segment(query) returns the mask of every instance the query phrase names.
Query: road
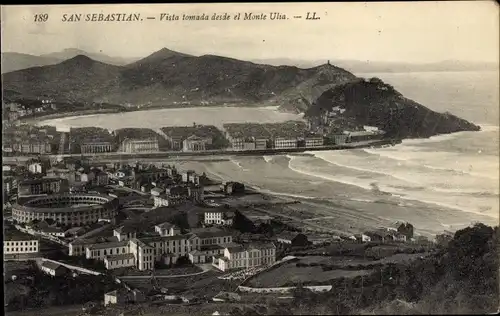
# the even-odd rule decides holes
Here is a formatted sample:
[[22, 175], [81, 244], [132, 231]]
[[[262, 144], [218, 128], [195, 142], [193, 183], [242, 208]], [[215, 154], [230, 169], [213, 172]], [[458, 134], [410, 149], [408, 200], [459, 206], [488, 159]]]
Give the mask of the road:
[[[177, 275], [154, 275], [154, 278], [158, 279], [179, 278], [193, 276], [200, 275], [212, 270], [211, 265], [209, 264], [203, 264], [198, 266], [203, 269], [202, 270], [202, 271], [194, 273], [189, 274]], [[122, 276], [118, 277], [119, 279], [123, 280], [127, 280], [136, 279], [134, 280], [141, 279], [151, 279], [153, 275], [139, 275], [137, 276]]]
[[13, 316], [71, 316], [82, 315], [82, 304], [78, 305], [70, 305], [53, 307], [38, 309], [28, 309], [20, 311], [6, 312], [6, 315]]

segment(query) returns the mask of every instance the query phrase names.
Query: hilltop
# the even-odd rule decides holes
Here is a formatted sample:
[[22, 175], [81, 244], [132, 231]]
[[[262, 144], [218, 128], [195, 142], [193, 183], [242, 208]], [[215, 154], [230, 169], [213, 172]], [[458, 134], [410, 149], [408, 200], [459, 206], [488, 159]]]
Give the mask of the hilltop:
[[376, 77], [369, 80], [360, 79], [336, 86], [324, 92], [306, 112], [305, 116], [309, 118], [320, 117], [327, 115], [335, 108], [343, 110], [341, 114], [337, 114], [336, 119], [354, 122], [359, 125], [375, 126], [387, 132], [387, 136], [401, 138], [414, 137], [418, 138], [461, 131], [477, 131], [481, 128], [450, 113], [438, 113], [429, 109], [418, 103], [405, 97], [391, 86]]
[[389, 135], [397, 137], [425, 137], [445, 133], [480, 130], [478, 126], [447, 113], [437, 113], [403, 96], [393, 88], [380, 80], [366, 81], [341, 68], [328, 63], [310, 68], [300, 68], [293, 66], [275, 66], [212, 55], [194, 56], [164, 48], [148, 56], [126, 65], [111, 65], [81, 54], [57, 64], [30, 68], [2, 74], [3, 88], [21, 96], [48, 97], [59, 100], [89, 104], [114, 104], [128, 107], [220, 105], [224, 104], [248, 106], [274, 105], [287, 112], [304, 113], [311, 118], [322, 116], [335, 106], [347, 109], [343, 116], [355, 124], [360, 124], [377, 126], [387, 131]]
[[[291, 66], [275, 66], [256, 64], [231, 58], [211, 55], [194, 56], [177, 52], [165, 48], [133, 63], [123, 66], [114, 66], [97, 61], [89, 57], [83, 62], [83, 54], [55, 65], [31, 68], [3, 74], [4, 88], [18, 92], [24, 95], [38, 94], [56, 98], [71, 99], [76, 97], [88, 102], [107, 102], [117, 104], [180, 103], [190, 104], [209, 103], [236, 103], [252, 104], [270, 101], [277, 104], [294, 103], [298, 99], [306, 98], [309, 102], [317, 97], [321, 92], [316, 86], [330, 86], [354, 79], [354, 75], [340, 68], [332, 67], [326, 71], [321, 67], [302, 69]], [[81, 89], [60, 89], [60, 85], [67, 85]], [[63, 79], [65, 73], [69, 78]]]

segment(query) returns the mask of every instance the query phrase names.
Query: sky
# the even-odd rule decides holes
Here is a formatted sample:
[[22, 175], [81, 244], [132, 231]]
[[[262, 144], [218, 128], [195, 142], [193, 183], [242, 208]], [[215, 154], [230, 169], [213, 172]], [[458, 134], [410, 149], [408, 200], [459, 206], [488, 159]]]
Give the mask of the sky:
[[[2, 52], [17, 52], [37, 55], [59, 51], [68, 48], [77, 48], [91, 52], [101, 52], [110, 56], [123, 57], [144, 57], [164, 47], [174, 50], [196, 55], [213, 54], [243, 59], [285, 58], [306, 60], [333, 59], [426, 63], [447, 60], [499, 62], [499, 7], [495, 1], [447, 1], [443, 2], [316, 3], [220, 4], [158, 4], [88, 5], [2, 6]], [[183, 15], [223, 13], [229, 13], [231, 18], [237, 13], [265, 13], [278, 12], [287, 16], [288, 20], [242, 21], [159, 21], [159, 14], [164, 13]], [[62, 22], [63, 14], [88, 14], [139, 13], [144, 20], [139, 22]], [[49, 14], [47, 22], [34, 22], [34, 14]], [[320, 20], [305, 20], [306, 12], [315, 12]], [[157, 16], [156, 20], [147, 20], [146, 16]], [[293, 19], [297, 15], [302, 15], [303, 19]]]

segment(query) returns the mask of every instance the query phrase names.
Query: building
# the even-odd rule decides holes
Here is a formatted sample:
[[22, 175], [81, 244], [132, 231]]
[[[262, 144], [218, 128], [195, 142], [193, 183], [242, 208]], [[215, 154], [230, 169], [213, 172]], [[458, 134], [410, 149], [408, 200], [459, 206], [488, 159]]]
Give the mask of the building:
[[178, 235], [181, 233], [180, 228], [175, 225], [168, 222], [166, 222], [161, 224], [155, 225], [155, 232], [157, 232], [160, 236], [164, 237], [165, 236], [171, 236]]
[[134, 254], [130, 253], [124, 253], [126, 254], [110, 255], [105, 257], [104, 260], [104, 264], [106, 268], [106, 269], [110, 270], [114, 269], [127, 267], [131, 267], [135, 266], [135, 259]]
[[259, 244], [258, 242], [245, 245], [240, 245], [236, 244], [225, 247], [223, 255], [215, 256], [212, 263], [215, 267], [222, 271], [225, 271], [233, 269], [244, 268], [246, 269], [258, 267], [264, 265], [270, 265], [276, 263], [276, 246], [272, 243]]
[[385, 132], [381, 131], [364, 130], [362, 131], [345, 131], [344, 133], [347, 137], [346, 142], [359, 142], [373, 140], [378, 140], [382, 138]]
[[324, 145], [324, 138], [321, 136], [306, 136], [304, 140], [304, 146], [308, 148], [311, 147], [319, 147]]
[[383, 234], [376, 232], [365, 232], [364, 235], [365, 235], [369, 238], [371, 242], [382, 242], [383, 240]]
[[19, 202], [13, 205], [12, 214], [13, 219], [20, 223], [27, 223], [34, 220], [43, 220], [50, 219], [62, 225], [79, 226], [97, 222], [100, 219], [114, 219], [119, 205], [119, 200], [108, 195], [83, 193], [81, 194], [57, 194], [45, 196], [34, 197], [26, 200], [21, 203]]
[[40, 174], [44, 171], [42, 163], [38, 162], [33, 162], [29, 164], [28, 167], [29, 172], [35, 174]]
[[348, 135], [342, 134], [334, 134], [336, 135], [332, 135], [331, 137], [333, 141], [333, 144], [338, 145], [342, 145], [346, 143], [348, 138]]
[[32, 254], [39, 252], [39, 240], [34, 238], [33, 236], [15, 231], [11, 234], [6, 230], [4, 237], [3, 245], [4, 251], [4, 255]]
[[136, 238], [136, 229], [132, 227], [128, 226], [123, 226], [123, 225], [113, 230], [113, 236], [117, 238], [118, 241], [124, 241]]
[[203, 138], [199, 137], [195, 135], [191, 135], [182, 142], [183, 146], [182, 150], [185, 152], [200, 151], [204, 151], [206, 150], [207, 140]]
[[104, 306], [114, 305], [119, 304], [124, 304], [129, 301], [129, 297], [128, 292], [124, 289], [119, 289], [104, 294]]
[[392, 225], [392, 226], [397, 232], [406, 236], [406, 240], [410, 240], [414, 235], [414, 226], [407, 222], [397, 222]]
[[371, 241], [371, 237], [365, 234], [360, 234], [355, 236], [358, 241], [363, 242], [369, 242]]
[[172, 196], [168, 194], [162, 194], [158, 196], [153, 196], [154, 200], [154, 207], [163, 207], [161, 206], [169, 207], [182, 204], [186, 201], [186, 197], [182, 196]]
[[61, 276], [65, 275], [69, 273], [69, 269], [64, 266], [61, 265], [51, 261], [46, 260], [42, 263], [41, 267], [41, 271], [45, 273], [54, 277], [57, 276]]
[[23, 196], [41, 195], [52, 194], [69, 193], [69, 183], [67, 179], [56, 177], [44, 177], [42, 178], [25, 180], [20, 182], [18, 185], [18, 196], [22, 197]]
[[131, 153], [144, 153], [159, 152], [159, 144], [157, 138], [147, 138], [145, 139], [126, 139], [121, 143], [120, 148], [120, 152]]
[[74, 183], [76, 180], [76, 172], [73, 170], [66, 168], [57, 167], [53, 167], [48, 170], [47, 169], [46, 175], [49, 177], [56, 177], [60, 178], [67, 179], [70, 184]]
[[228, 195], [240, 193], [244, 193], [245, 191], [245, 185], [241, 183], [237, 182], [229, 181], [231, 182], [226, 182], [222, 185], [222, 189], [224, 193]]
[[64, 238], [66, 235], [65, 231], [61, 228], [60, 227], [48, 226], [49, 227], [42, 228], [40, 231], [44, 234], [55, 237], [60, 237]]
[[35, 138], [23, 138], [19, 141], [12, 144], [12, 148], [14, 152], [29, 154], [50, 154], [52, 151], [53, 145], [50, 139], [45, 137]]
[[93, 141], [88, 141], [81, 143], [80, 148], [82, 154], [100, 153], [111, 152], [113, 151], [114, 145], [112, 142], [108, 141], [102, 141], [97, 140]]
[[166, 192], [164, 188], [156, 187], [154, 188], [152, 188], [150, 192], [152, 196], [156, 197], [161, 195]]
[[204, 224], [209, 225], [215, 225], [230, 226], [233, 224], [233, 220], [235, 215], [235, 213], [231, 211], [214, 210], [212, 211], [208, 211], [204, 212]]
[[276, 139], [275, 137], [273, 144], [274, 144], [274, 148], [278, 149], [297, 148], [298, 141], [297, 138], [291, 138], [281, 137], [277, 137]]
[[307, 236], [301, 233], [295, 232], [283, 232], [277, 235], [277, 242], [283, 244], [289, 245], [293, 247], [307, 246], [309, 243]]
[[90, 245], [85, 248], [85, 254], [87, 259], [95, 259], [103, 261], [107, 256], [109, 256], [129, 253], [128, 247], [129, 245], [129, 240], [124, 240], [126, 241], [109, 242], [94, 244]]

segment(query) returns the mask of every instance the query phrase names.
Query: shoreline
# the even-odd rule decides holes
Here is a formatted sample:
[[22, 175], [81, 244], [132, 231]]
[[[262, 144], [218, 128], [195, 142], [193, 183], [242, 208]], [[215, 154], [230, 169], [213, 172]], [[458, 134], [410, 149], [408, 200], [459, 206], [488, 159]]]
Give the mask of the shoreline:
[[94, 109], [72, 112], [53, 113], [44, 115], [27, 117], [19, 120], [21, 123], [34, 124], [39, 124], [44, 121], [60, 119], [70, 119], [84, 117], [88, 117], [103, 114], [119, 114], [133, 112], [146, 112], [158, 110], [191, 109], [225, 107], [230, 107], [237, 108], [241, 107], [252, 108], [257, 108], [275, 110], [279, 110], [279, 106], [275, 106], [262, 104], [244, 105], [232, 104], [221, 104], [199, 105], [192, 105], [186, 106], [178, 104], [178, 105], [159, 106], [155, 106], [144, 108], [133, 108], [113, 109]]

